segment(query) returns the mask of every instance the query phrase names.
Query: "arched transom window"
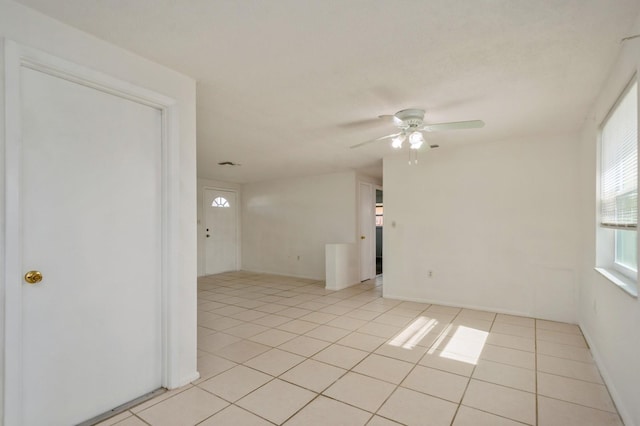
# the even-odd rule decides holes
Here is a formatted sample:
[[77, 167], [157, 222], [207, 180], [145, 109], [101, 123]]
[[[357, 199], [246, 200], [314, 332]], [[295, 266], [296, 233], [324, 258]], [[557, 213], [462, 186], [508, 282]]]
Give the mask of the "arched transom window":
[[212, 205], [212, 207], [219, 207], [226, 208], [230, 207], [230, 205], [228, 201], [225, 198], [221, 197], [217, 197], [213, 200]]

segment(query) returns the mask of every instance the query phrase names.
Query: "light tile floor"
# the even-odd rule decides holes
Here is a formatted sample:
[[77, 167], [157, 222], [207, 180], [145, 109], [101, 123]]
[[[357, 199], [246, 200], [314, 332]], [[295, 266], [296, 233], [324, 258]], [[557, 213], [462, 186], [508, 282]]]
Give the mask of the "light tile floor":
[[623, 425], [596, 367], [579, 328], [575, 325], [459, 308], [385, 299], [381, 297], [381, 278], [336, 292], [325, 290], [323, 282], [244, 272], [235, 272], [200, 278], [198, 296], [198, 366], [201, 378], [190, 385], [164, 394], [100, 424], [105, 425], [283, 425], [452, 425], [456, 426], [559, 425]]

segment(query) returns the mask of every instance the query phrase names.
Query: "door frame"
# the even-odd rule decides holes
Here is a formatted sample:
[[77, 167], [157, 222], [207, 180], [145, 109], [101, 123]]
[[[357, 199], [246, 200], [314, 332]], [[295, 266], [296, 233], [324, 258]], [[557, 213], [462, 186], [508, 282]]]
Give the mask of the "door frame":
[[[369, 182], [363, 181], [358, 181], [358, 235], [359, 251], [358, 249], [360, 267], [359, 276], [360, 281], [364, 281], [376, 277], [375, 270], [375, 185]], [[362, 255], [363, 249], [360, 240], [362, 234], [363, 224], [361, 223], [364, 213], [368, 213], [370, 224], [364, 237], [369, 240], [369, 257], [370, 261], [368, 277], [362, 277], [362, 271], [363, 267], [362, 262]], [[370, 194], [372, 204], [367, 208], [367, 212], [362, 212], [362, 191], [363, 185], [367, 186], [367, 190]]]
[[22, 287], [21, 194], [22, 190], [21, 173], [21, 145], [22, 141], [21, 118], [20, 70], [24, 67], [158, 109], [161, 113], [162, 138], [161, 145], [161, 283], [161, 385], [170, 388], [179, 385], [179, 372], [177, 366], [179, 345], [176, 319], [179, 314], [176, 296], [179, 285], [179, 192], [179, 152], [178, 109], [176, 100], [149, 90], [15, 42], [4, 39], [5, 129], [5, 186], [6, 190], [4, 260], [5, 305], [4, 324], [4, 424], [21, 424], [23, 383], [22, 370]]
[[[204, 221], [205, 229], [206, 227], [207, 213], [206, 209], [211, 207], [207, 205], [205, 192], [208, 190], [217, 191], [233, 192], [235, 195], [237, 208], [236, 209], [236, 230], [235, 235], [236, 245], [236, 249], [235, 272], [240, 269], [241, 243], [240, 238], [240, 222], [241, 208], [240, 210], [241, 203], [239, 191], [235, 189], [219, 187], [207, 186], [202, 187], [202, 218]], [[206, 238], [202, 247], [204, 251], [203, 262], [204, 262], [203, 269], [204, 276], [207, 270]]]

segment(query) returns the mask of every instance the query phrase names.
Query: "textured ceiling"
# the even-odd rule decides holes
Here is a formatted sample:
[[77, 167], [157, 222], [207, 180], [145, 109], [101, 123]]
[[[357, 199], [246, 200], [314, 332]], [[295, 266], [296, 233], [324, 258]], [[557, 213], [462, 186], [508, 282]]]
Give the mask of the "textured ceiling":
[[[244, 182], [356, 169], [370, 175], [382, 176], [381, 157], [391, 154], [391, 148], [383, 142], [350, 151], [348, 146], [393, 132], [389, 123], [373, 118], [415, 106], [427, 110], [426, 122], [436, 122], [484, 119], [485, 129], [430, 134], [429, 142], [448, 146], [578, 130], [610, 67], [640, 8], [639, 0], [348, 0], [280, 0], [276, 1], [246, 0], [19, 0], [45, 14], [191, 76], [198, 80], [198, 177]], [[242, 167], [217, 166], [220, 161], [237, 161]]]

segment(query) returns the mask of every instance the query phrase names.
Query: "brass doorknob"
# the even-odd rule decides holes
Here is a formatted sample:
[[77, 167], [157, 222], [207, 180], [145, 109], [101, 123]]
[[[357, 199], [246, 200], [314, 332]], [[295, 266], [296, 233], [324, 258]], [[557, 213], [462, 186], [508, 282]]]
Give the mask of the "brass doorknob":
[[359, 237], [363, 240], [367, 237], [364, 236]]
[[24, 278], [27, 283], [31, 284], [35, 284], [40, 282], [43, 278], [42, 273], [38, 271], [30, 271], [25, 274]]

